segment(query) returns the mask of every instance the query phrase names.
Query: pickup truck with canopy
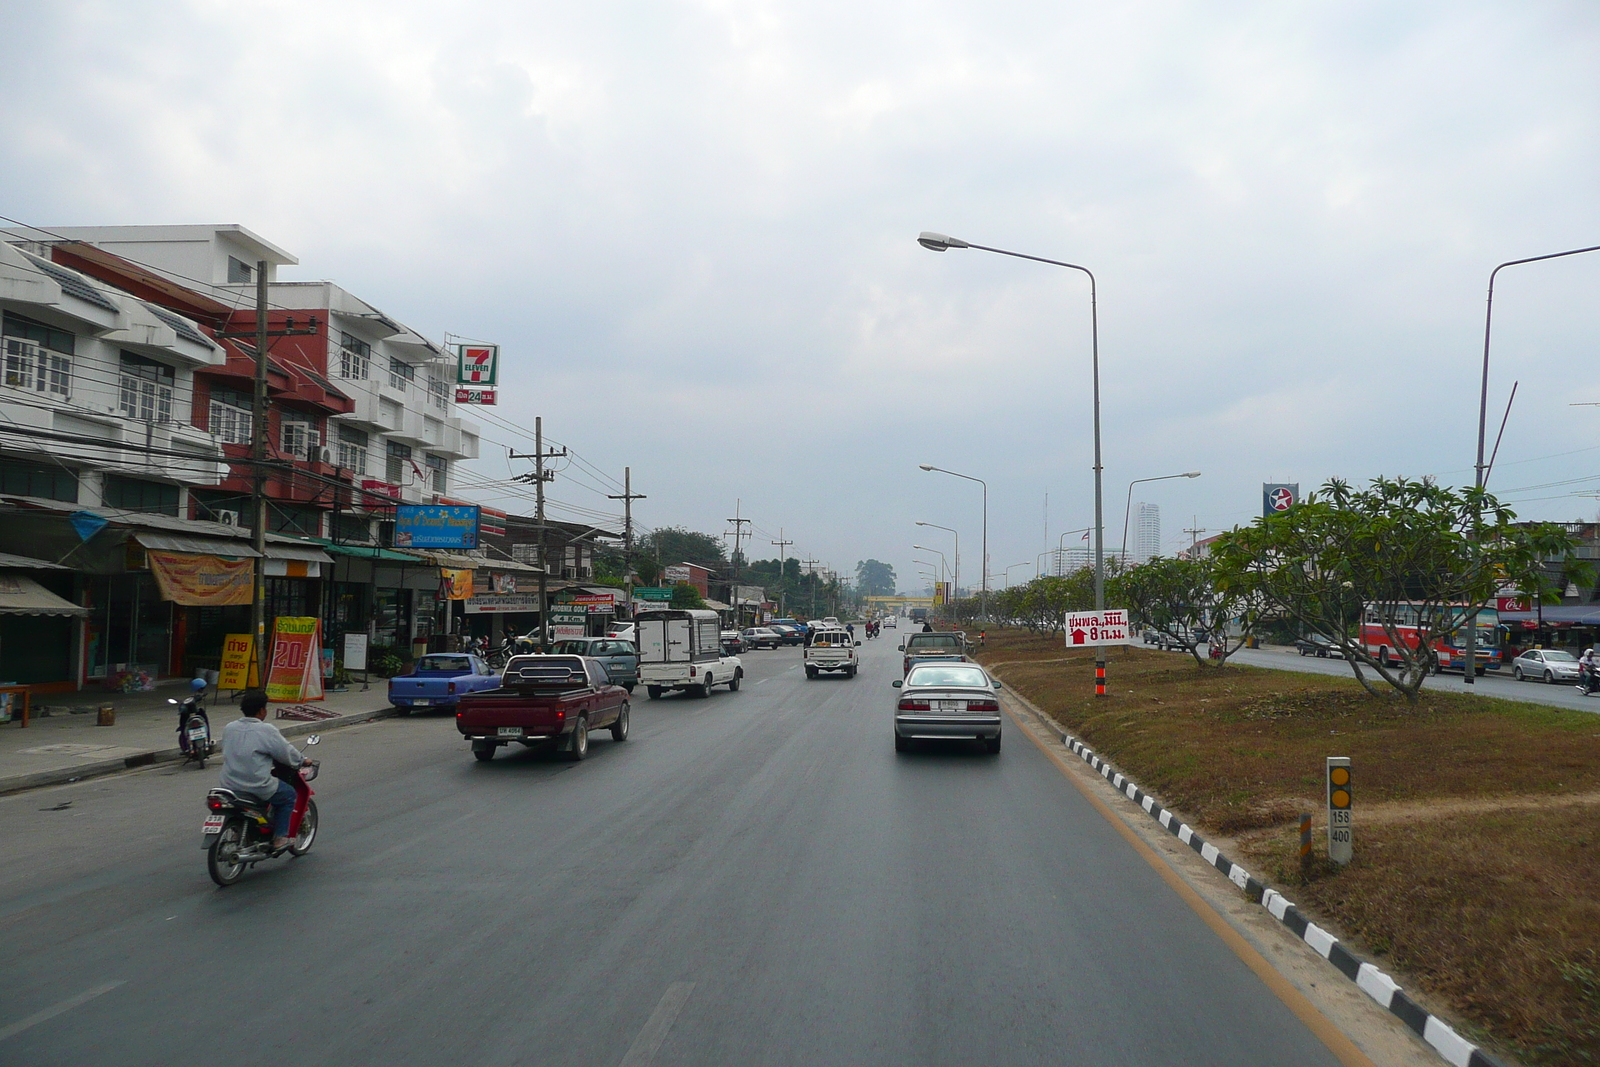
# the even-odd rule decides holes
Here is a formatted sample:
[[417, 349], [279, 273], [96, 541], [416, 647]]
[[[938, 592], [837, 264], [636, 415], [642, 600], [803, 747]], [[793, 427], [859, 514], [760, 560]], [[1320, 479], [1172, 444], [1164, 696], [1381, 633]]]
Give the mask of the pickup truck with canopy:
[[909, 674], [913, 667], [921, 663], [946, 662], [971, 662], [964, 632], [956, 631], [910, 633], [898, 648], [903, 654], [903, 674]]
[[604, 667], [596, 659], [564, 655], [518, 655], [508, 661], [500, 688], [463, 695], [455, 715], [456, 725], [479, 761], [491, 761], [499, 747], [514, 742], [529, 747], [553, 744], [563, 758], [574, 761], [586, 758], [589, 731], [608, 727], [615, 742], [627, 740], [631, 707], [626, 689], [611, 683]]
[[453, 708], [464, 694], [500, 687], [502, 677], [477, 655], [464, 653], [432, 653], [419, 658], [412, 673], [392, 677], [388, 684], [388, 697], [391, 705], [407, 715], [414, 708]]
[[640, 655], [639, 678], [651, 699], [657, 699], [666, 691], [687, 691], [698, 697], [709, 697], [714, 685], [726, 685], [730, 691], [738, 691], [743, 677], [742, 661], [736, 656], [724, 654], [719, 617], [716, 612], [702, 609], [658, 609], [638, 613], [635, 617], [637, 643]]

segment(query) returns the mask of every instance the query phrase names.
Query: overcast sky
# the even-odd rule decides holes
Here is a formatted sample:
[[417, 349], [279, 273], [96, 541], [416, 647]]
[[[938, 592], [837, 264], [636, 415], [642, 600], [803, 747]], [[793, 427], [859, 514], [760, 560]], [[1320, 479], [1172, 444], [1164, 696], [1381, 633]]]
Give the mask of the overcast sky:
[[[1107, 545], [1117, 547], [1129, 480], [1199, 468], [1204, 477], [1139, 486], [1133, 498], [1160, 504], [1168, 550], [1186, 544], [1183, 528], [1225, 529], [1259, 514], [1262, 482], [1425, 474], [1471, 481], [1487, 274], [1500, 261], [1600, 243], [1600, 7], [1582, 2], [903, 2], [409, 2], [181, 0], [0, 3], [8, 59], [0, 67], [1, 213], [29, 224], [241, 223], [300, 257], [282, 278], [330, 278], [436, 340], [448, 331], [504, 345], [507, 385], [473, 477], [490, 482], [527, 468], [502, 458], [536, 416], [596, 472], [569, 468], [551, 493], [574, 508], [621, 512], [599, 492], [631, 465], [641, 523], [722, 532], [737, 503], [755, 523], [758, 558], [783, 529], [796, 554], [848, 570], [866, 556], [890, 561], [910, 588], [920, 519], [961, 530], [964, 580], [977, 584], [981, 496], [973, 484], [917, 469], [926, 462], [988, 479], [991, 571], [1021, 581], [1061, 532], [1093, 522], [1089, 290], [1083, 274], [974, 251], [928, 252], [914, 240], [925, 229], [1090, 267], [1099, 280]], [[1600, 253], [1506, 270], [1497, 285], [1490, 423], [1521, 381], [1492, 482], [1529, 518], [1593, 518], [1600, 489], [1600, 406], [1600, 339]]]

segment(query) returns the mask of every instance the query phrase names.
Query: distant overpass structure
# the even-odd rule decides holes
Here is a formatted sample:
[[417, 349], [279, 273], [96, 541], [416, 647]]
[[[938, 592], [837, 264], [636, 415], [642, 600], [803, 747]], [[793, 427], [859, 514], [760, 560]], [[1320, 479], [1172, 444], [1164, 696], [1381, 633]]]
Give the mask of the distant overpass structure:
[[932, 608], [936, 602], [933, 597], [893, 596], [867, 596], [862, 599], [867, 605], [895, 611], [902, 609], [919, 608]]

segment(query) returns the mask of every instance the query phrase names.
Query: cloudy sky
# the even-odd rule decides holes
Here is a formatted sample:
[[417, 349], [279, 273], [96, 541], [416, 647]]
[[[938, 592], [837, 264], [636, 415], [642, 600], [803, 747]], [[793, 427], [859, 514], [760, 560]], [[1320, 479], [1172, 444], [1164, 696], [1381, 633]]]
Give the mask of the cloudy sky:
[[[0, 1], [8, 61], [0, 69], [1, 213], [31, 225], [240, 222], [300, 257], [283, 278], [331, 278], [436, 340], [447, 332], [502, 342], [510, 381], [473, 477], [487, 484], [526, 468], [503, 458], [535, 417], [581, 457], [553, 486], [572, 518], [620, 510], [603, 496], [631, 465], [641, 523], [721, 532], [736, 506], [755, 521], [757, 557], [783, 529], [798, 554], [849, 570], [865, 556], [890, 561], [910, 587], [918, 518], [962, 531], [964, 577], [976, 584], [981, 504], [976, 485], [917, 469], [924, 462], [988, 479], [991, 571], [1021, 580], [1060, 533], [1093, 522], [1089, 294], [1083, 274], [974, 251], [925, 252], [914, 239], [924, 229], [1090, 267], [1099, 279], [1107, 545], [1117, 545], [1129, 480], [1199, 468], [1204, 477], [1139, 487], [1134, 499], [1160, 503], [1169, 551], [1184, 544], [1183, 528], [1225, 529], [1259, 512], [1262, 482], [1405, 474], [1471, 480], [1486, 279], [1497, 262], [1600, 243], [1600, 10], [1585, 0], [1346, 2], [663, 0], [585, 3], [235, 0]], [[1497, 284], [1491, 424], [1521, 382], [1492, 481], [1530, 518], [1594, 517], [1600, 485], [1600, 406], [1600, 333], [1600, 253], [1508, 269]]]

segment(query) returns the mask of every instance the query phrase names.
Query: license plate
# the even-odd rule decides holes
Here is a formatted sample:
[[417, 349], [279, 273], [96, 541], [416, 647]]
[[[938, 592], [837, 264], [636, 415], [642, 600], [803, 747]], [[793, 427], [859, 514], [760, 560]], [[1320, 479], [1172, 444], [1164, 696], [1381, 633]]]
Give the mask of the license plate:
[[427, 698], [419, 698], [411, 700], [412, 706], [428, 706], [431, 704], [431, 700]]
[[967, 708], [967, 702], [959, 700], [934, 700], [932, 703], [932, 710], [939, 712], [964, 712]]
[[205, 739], [207, 731], [203, 728], [193, 728], [188, 731], [188, 737], [193, 740]]
[[505, 737], [520, 738], [524, 732], [522, 728], [512, 727], [500, 727], [497, 732], [499, 737]]
[[213, 814], [206, 817], [203, 824], [202, 830], [204, 834], [211, 834], [220, 833], [225, 822], [225, 816], [220, 814]]

